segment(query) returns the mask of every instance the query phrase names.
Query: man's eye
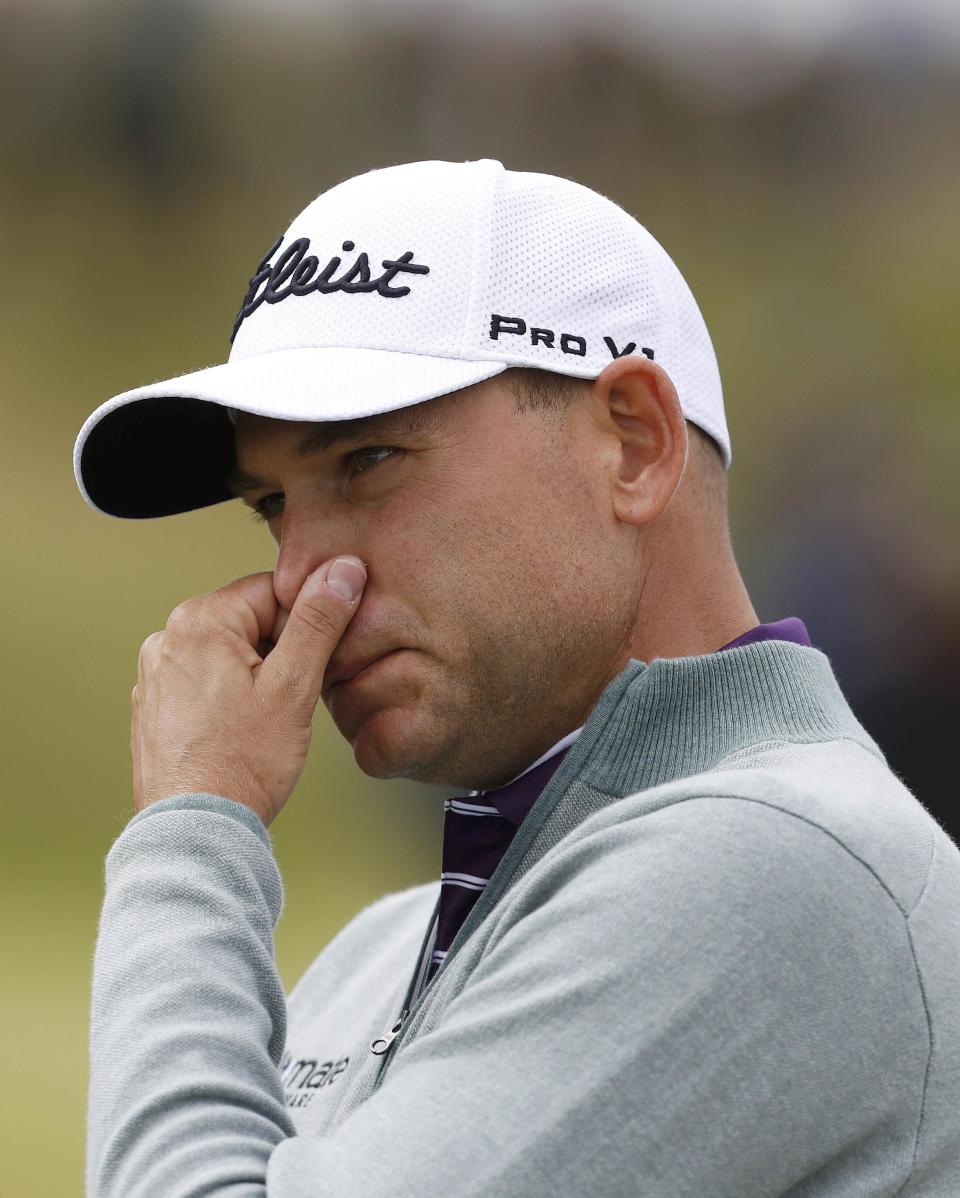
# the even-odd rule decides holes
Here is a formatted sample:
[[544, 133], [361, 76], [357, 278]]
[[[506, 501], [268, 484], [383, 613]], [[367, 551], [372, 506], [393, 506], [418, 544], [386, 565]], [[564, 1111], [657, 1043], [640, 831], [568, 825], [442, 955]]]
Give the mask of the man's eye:
[[[345, 460], [353, 465], [353, 474], [367, 473], [389, 457], [401, 452], [396, 447], [384, 446], [372, 446], [362, 448], [345, 455]], [[274, 493], [264, 497], [253, 506], [250, 516], [256, 521], [266, 521], [283, 512], [284, 497], [282, 493]]]
[[[359, 449], [347, 455], [348, 461], [353, 462], [354, 473], [367, 473], [387, 458], [382, 456], [372, 460], [375, 455], [395, 455], [398, 451], [395, 447], [385, 446], [372, 446]], [[363, 465], [364, 461], [368, 464]]]
[[251, 517], [256, 521], [265, 521], [282, 512], [284, 497], [282, 493], [274, 493], [264, 497], [255, 504], [251, 512]]

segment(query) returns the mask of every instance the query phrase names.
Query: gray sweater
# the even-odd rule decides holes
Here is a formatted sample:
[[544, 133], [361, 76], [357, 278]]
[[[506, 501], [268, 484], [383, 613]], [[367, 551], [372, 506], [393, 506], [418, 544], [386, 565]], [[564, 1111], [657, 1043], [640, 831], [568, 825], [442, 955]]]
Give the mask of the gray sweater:
[[700, 657], [630, 662], [602, 695], [583, 731], [531, 810], [429, 985], [414, 993], [439, 888], [437, 881], [383, 897], [358, 914], [323, 950], [286, 1000], [274, 965], [273, 932], [284, 897], [267, 830], [252, 812], [225, 796], [170, 796], [133, 817], [109, 852], [93, 983], [87, 1173], [89, 1198], [393, 1198], [586, 1195], [661, 1198], [958, 1198], [960, 1183], [960, 851], [896, 778], [845, 702], [826, 657], [815, 649], [772, 641]]

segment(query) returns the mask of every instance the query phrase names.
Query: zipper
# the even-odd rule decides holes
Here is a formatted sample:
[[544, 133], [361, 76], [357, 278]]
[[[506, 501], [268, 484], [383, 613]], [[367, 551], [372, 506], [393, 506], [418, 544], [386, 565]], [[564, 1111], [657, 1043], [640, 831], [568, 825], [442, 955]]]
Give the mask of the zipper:
[[[464, 928], [470, 935], [507, 890], [519, 863], [570, 787], [581, 775], [593, 751], [603, 725], [597, 724], [588, 735], [585, 726], [546, 785], [514, 836], [487, 885], [458, 931], [445, 957], [441, 962], [431, 984], [435, 983], [465, 939]], [[441, 902], [438, 894], [433, 916], [422, 945], [418, 965], [411, 980], [400, 1016], [390, 1029], [371, 1043], [371, 1052], [384, 1057], [398, 1037], [412, 1011], [419, 1008], [424, 996], [422, 982], [429, 963]], [[638, 675], [633, 671], [628, 678], [624, 669], [617, 679], [616, 698], [608, 698], [606, 719], [628, 685]], [[375, 1092], [382, 1084], [389, 1061], [385, 1058], [374, 1080], [371, 1092]], [[597, 720], [592, 712], [589, 720]], [[636, 663], [646, 670], [644, 663]]]
[[422, 982], [428, 967], [430, 956], [430, 950], [435, 942], [440, 903], [439, 895], [422, 943], [417, 965], [410, 983], [401, 1013], [393, 1026], [371, 1042], [370, 1051], [379, 1056], [386, 1054], [399, 1032], [412, 1007], [416, 1005], [422, 991]]
[[371, 1052], [377, 1055], [382, 1055], [386, 1053], [396, 1037], [405, 1019], [409, 1013], [409, 1008], [405, 1008], [396, 1022], [393, 1027], [372, 1042], [370, 1048]]

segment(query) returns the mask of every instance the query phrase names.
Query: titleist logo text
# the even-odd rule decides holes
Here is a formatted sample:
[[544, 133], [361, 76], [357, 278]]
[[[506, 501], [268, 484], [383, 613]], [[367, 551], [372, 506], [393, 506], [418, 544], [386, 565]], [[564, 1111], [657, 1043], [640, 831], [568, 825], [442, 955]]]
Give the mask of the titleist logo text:
[[[339, 291], [350, 293], [375, 292], [386, 298], [398, 298], [409, 294], [410, 286], [393, 286], [393, 280], [400, 274], [428, 274], [430, 267], [413, 261], [414, 251], [407, 251], [395, 259], [387, 259], [380, 262], [384, 272], [376, 278], [372, 277], [368, 255], [362, 251], [338, 278], [333, 277], [343, 264], [340, 256], [333, 256], [320, 270], [320, 260], [316, 255], [308, 254], [310, 239], [303, 237], [294, 240], [272, 264], [271, 259], [283, 242], [280, 236], [258, 265], [233, 326], [230, 339], [232, 343], [243, 320], [265, 302], [273, 304], [294, 295], [306, 295], [312, 292], [327, 294]], [[355, 249], [354, 241], [347, 240], [342, 243], [342, 251], [349, 253]]]

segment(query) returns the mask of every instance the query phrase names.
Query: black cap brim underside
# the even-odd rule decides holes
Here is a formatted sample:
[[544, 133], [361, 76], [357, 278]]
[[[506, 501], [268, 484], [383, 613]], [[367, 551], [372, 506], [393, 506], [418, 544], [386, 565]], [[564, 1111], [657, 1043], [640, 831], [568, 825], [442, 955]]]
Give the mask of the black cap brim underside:
[[225, 474], [235, 465], [234, 428], [222, 404], [180, 397], [152, 397], [118, 407], [103, 418], [88, 434], [80, 455], [80, 471], [87, 494], [99, 509], [114, 516], [137, 519], [165, 516], [209, 506], [234, 497], [224, 481]]

